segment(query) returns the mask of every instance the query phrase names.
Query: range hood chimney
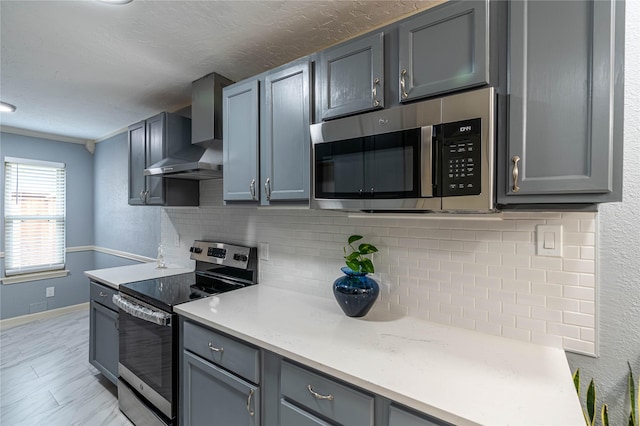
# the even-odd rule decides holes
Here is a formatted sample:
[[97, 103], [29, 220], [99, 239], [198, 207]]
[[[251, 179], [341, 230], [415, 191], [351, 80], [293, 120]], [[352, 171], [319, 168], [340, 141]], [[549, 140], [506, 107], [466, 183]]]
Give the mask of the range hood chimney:
[[234, 82], [216, 73], [212, 73], [192, 82], [191, 130], [191, 146], [179, 151], [172, 155], [152, 165], [145, 170], [145, 175], [160, 176], [167, 178], [175, 178], [196, 180], [217, 179], [222, 178], [222, 121], [222, 89]]

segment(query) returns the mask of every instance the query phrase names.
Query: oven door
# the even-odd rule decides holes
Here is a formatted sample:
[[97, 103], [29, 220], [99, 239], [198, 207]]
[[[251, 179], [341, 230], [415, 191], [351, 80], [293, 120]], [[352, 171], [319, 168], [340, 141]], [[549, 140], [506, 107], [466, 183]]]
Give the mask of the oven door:
[[131, 387], [145, 398], [157, 409], [170, 419], [175, 418], [176, 376], [176, 370], [173, 362], [177, 360], [175, 350], [177, 342], [176, 335], [177, 328], [173, 326], [175, 315], [164, 312], [139, 301], [120, 294], [113, 299], [120, 309], [119, 318], [119, 372], [120, 378], [127, 382]]

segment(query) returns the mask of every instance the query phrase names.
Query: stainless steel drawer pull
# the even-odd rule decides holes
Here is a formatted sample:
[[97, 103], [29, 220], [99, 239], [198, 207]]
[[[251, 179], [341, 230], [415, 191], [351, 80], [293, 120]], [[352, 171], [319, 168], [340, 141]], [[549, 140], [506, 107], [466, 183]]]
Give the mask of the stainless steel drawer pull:
[[518, 181], [519, 175], [518, 164], [520, 160], [520, 157], [516, 155], [512, 157], [513, 167], [512, 173], [513, 181], [513, 189], [512, 187], [513, 192], [518, 192], [519, 190]]
[[218, 348], [214, 346], [213, 345], [211, 342], [208, 342], [208, 347], [211, 351], [218, 352], [223, 352], [224, 350], [224, 348], [222, 347]]
[[271, 187], [270, 178], [267, 178], [264, 185], [265, 186], [265, 190], [266, 198], [268, 201], [271, 199]]
[[250, 184], [250, 194], [253, 200], [257, 199], [256, 198], [256, 194], [255, 187], [256, 180], [254, 179], [253, 178]]
[[108, 296], [108, 294], [101, 291], [100, 290], [99, 295], [100, 297], [104, 297]]
[[327, 400], [332, 401], [334, 400], [334, 396], [331, 394], [326, 395], [322, 395], [314, 391], [311, 385], [309, 384], [307, 387], [308, 390], [316, 399], [321, 400]]
[[406, 91], [406, 87], [405, 80], [407, 72], [407, 71], [408, 70], [405, 69], [401, 70], [400, 84], [401, 90], [401, 95], [402, 99], [406, 99], [408, 97], [408, 93]]
[[380, 79], [379, 78], [375, 78], [373, 85], [372, 95], [373, 99], [373, 106], [378, 107], [376, 106], [380, 106], [380, 102], [377, 98], [377, 87], [378, 87], [380, 83]]
[[254, 410], [251, 409], [251, 401], [254, 394], [254, 390], [252, 389], [251, 389], [248, 396], [246, 408], [250, 416], [253, 417], [255, 413]]

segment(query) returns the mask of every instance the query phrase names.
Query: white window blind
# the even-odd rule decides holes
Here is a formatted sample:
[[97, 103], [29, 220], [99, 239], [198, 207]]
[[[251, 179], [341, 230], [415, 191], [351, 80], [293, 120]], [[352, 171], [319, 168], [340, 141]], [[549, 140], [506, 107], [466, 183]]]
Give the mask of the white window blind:
[[5, 236], [5, 276], [44, 271], [63, 269], [65, 264], [65, 217], [66, 177], [65, 164], [9, 157], [5, 157], [5, 198], [4, 202]]

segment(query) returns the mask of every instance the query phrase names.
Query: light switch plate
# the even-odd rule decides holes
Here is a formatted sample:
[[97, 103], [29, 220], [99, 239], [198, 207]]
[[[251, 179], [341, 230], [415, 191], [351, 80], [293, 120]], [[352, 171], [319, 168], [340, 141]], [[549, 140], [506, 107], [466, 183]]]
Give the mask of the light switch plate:
[[259, 254], [260, 260], [268, 261], [269, 259], [269, 244], [267, 243], [260, 243], [260, 248], [259, 246], [260, 252]]
[[562, 256], [563, 236], [563, 229], [562, 225], [536, 225], [536, 255], [543, 256], [560, 257]]

